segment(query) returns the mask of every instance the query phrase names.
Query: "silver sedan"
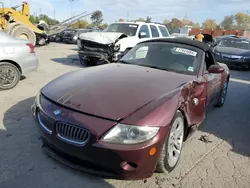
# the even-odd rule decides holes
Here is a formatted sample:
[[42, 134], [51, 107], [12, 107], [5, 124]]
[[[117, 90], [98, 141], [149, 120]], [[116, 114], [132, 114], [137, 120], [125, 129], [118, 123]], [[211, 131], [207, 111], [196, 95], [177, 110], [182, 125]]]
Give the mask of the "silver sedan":
[[0, 31], [0, 90], [7, 90], [13, 88], [17, 85], [20, 80], [21, 76], [22, 76], [32, 71], [36, 71], [38, 67], [38, 59], [35, 53], [33, 44], [32, 44], [25, 40], [19, 39], [14, 38], [5, 33]]

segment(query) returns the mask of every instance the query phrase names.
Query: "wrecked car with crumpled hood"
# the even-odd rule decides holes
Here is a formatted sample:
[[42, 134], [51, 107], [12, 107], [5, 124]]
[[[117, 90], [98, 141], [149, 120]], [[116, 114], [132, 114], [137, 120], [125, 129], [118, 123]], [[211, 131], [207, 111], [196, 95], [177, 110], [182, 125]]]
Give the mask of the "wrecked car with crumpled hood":
[[134, 22], [119, 22], [109, 25], [103, 32], [92, 32], [84, 33], [80, 35], [77, 42], [78, 46], [78, 51], [79, 57], [81, 64], [86, 65], [96, 65], [100, 61], [106, 62], [108, 63], [117, 61], [132, 48], [138, 43], [151, 38], [161, 38], [170, 37], [169, 33], [167, 29], [164, 25], [156, 23]]

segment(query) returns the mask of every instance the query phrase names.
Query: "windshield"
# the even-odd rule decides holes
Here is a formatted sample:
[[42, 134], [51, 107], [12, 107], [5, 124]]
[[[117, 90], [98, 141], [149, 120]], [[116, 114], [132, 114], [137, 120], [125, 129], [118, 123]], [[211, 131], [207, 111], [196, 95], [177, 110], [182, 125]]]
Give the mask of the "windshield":
[[175, 43], [159, 42], [149, 42], [143, 43], [138, 45], [131, 50], [121, 59], [121, 63], [136, 65], [149, 67], [163, 70], [177, 72], [187, 74], [192, 74], [192, 75], [196, 74], [199, 66], [199, 57], [201, 53], [199, 49], [185, 45]]
[[132, 36], [136, 35], [136, 33], [138, 26], [137, 24], [133, 24], [121, 23], [114, 23], [116, 24], [112, 24], [108, 26], [105, 30], [107, 32], [118, 32], [126, 34]]
[[250, 45], [249, 41], [240, 39], [232, 39], [226, 38], [228, 39], [221, 39], [218, 45], [218, 46], [223, 47], [227, 47], [236, 48], [248, 50], [250, 49]]

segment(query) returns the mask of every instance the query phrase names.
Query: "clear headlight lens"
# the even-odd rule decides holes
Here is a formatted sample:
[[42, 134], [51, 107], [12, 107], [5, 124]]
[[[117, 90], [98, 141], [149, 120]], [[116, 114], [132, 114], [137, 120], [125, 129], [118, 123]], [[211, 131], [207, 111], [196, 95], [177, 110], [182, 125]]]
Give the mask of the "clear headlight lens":
[[101, 139], [102, 141], [117, 144], [135, 144], [144, 142], [151, 139], [156, 136], [159, 130], [159, 127], [138, 126], [120, 124], [118, 124], [114, 127]]
[[77, 45], [80, 50], [81, 46], [82, 48], [81, 41], [79, 38], [77, 41]]
[[114, 46], [114, 50], [117, 51], [121, 50], [120, 49], [120, 44], [118, 44]]
[[214, 53], [219, 56], [222, 54], [220, 53], [215, 51]]

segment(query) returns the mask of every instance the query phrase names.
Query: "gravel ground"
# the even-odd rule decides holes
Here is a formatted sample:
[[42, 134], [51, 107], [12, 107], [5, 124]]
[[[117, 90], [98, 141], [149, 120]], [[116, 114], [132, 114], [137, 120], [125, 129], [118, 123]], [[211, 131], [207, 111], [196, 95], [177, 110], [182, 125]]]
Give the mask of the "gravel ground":
[[[53, 79], [67, 72], [82, 68], [76, 56], [76, 46], [72, 45], [54, 44], [48, 46], [35, 49], [40, 60], [40, 65], [38, 71], [29, 74], [26, 79], [22, 80], [17, 87], [9, 91], [4, 91], [0, 93], [0, 188], [42, 188], [46, 187], [53, 188], [76, 188], [80, 187], [89, 188], [95, 187], [106, 188], [118, 187], [125, 188], [149, 187], [154, 188], [178, 187], [185, 188], [208, 188], [213, 187], [218, 188], [222, 187], [229, 188], [250, 188], [250, 149], [249, 145], [250, 141], [250, 72], [232, 71], [232, 77], [229, 87], [227, 100], [225, 106], [219, 109], [215, 108], [210, 110], [208, 114], [207, 119], [194, 134], [184, 145], [184, 147], [179, 165], [172, 173], [167, 175], [159, 174], [155, 174], [150, 178], [146, 180], [134, 181], [122, 181], [98, 178], [84, 173], [77, 172], [47, 157], [41, 150], [41, 143], [38, 132], [33, 122], [30, 111], [30, 107], [33, 102], [35, 96], [41, 87]], [[208, 142], [200, 141], [201, 136], [206, 136]]]

